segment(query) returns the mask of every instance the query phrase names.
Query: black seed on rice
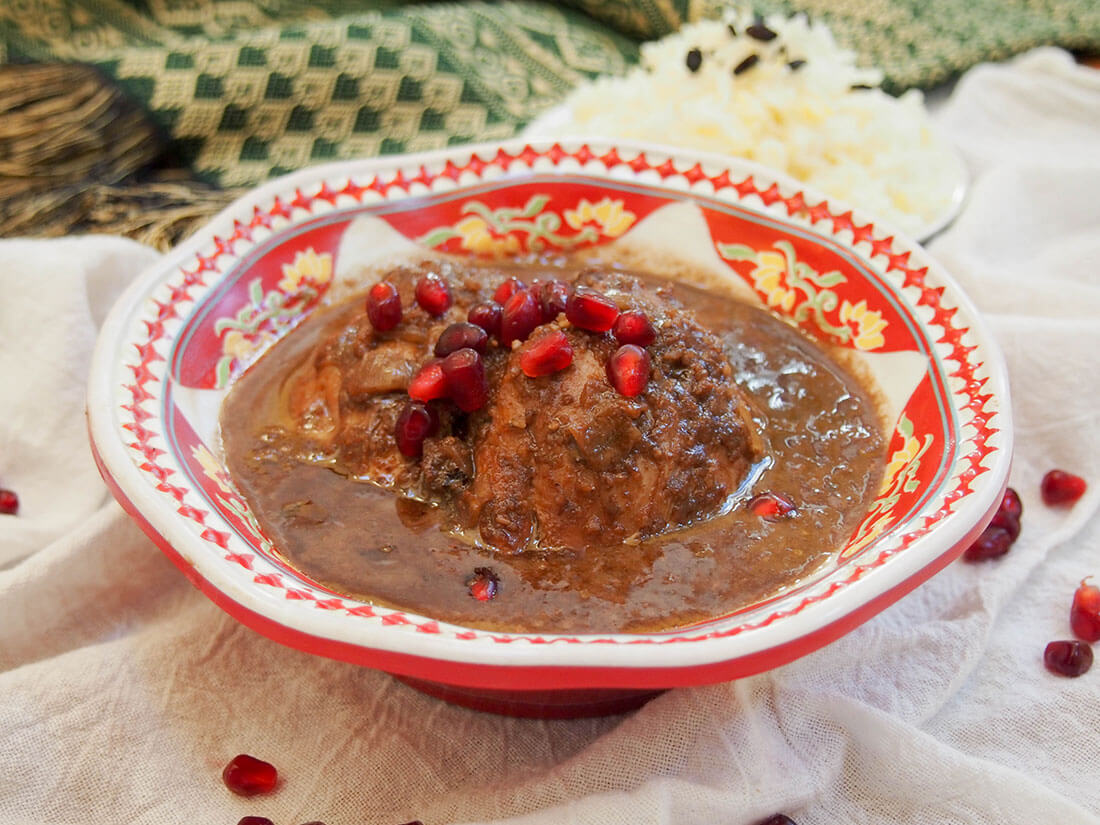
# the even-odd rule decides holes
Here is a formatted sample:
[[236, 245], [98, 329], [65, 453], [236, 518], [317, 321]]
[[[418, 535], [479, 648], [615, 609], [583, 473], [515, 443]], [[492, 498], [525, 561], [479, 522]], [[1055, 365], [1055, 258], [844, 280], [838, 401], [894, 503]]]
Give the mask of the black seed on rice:
[[688, 69], [693, 73], [698, 71], [702, 63], [702, 51], [698, 48], [691, 48], [686, 55], [686, 64]]
[[760, 60], [759, 55], [754, 53], [748, 56], [735, 67], [733, 71], [733, 75], [739, 75], [755, 66]]
[[855, 84], [850, 87], [851, 92], [852, 91], [870, 90], [874, 87], [866, 84]]
[[788, 64], [789, 70], [796, 71], [806, 65], [806, 60], [802, 59], [797, 59], [789, 62]]
[[737, 32], [736, 27], [731, 22], [727, 27], [730, 35], [733, 37], [737, 37]]
[[766, 26], [762, 18], [758, 18], [746, 29], [746, 33], [755, 39], [764, 42], [770, 41], [777, 37], [777, 33]]

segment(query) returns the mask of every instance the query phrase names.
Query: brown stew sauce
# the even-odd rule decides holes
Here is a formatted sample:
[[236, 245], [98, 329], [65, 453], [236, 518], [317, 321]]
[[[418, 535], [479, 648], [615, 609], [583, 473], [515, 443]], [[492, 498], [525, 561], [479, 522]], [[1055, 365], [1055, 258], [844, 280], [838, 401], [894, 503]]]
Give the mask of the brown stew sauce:
[[[222, 408], [221, 431], [228, 470], [286, 563], [326, 588], [376, 604], [408, 610], [450, 623], [502, 631], [550, 633], [646, 632], [684, 626], [731, 613], [805, 579], [833, 559], [867, 511], [882, 482], [885, 442], [873, 393], [812, 338], [769, 313], [713, 290], [633, 272], [628, 277], [653, 313], [667, 303], [671, 318], [691, 318], [716, 341], [729, 366], [723, 365], [759, 441], [755, 458], [743, 467], [738, 480], [718, 487], [722, 500], [700, 503], [702, 516], [623, 537], [608, 529], [612, 541], [565, 547], [547, 535], [526, 547], [504, 549], [487, 544], [446, 506], [400, 481], [417, 468], [415, 459], [389, 458], [386, 472], [365, 473], [348, 469], [348, 453], [298, 428], [286, 413], [294, 379], [325, 345], [365, 322], [362, 297], [317, 311], [239, 377]], [[430, 351], [432, 329], [466, 317], [466, 309], [511, 274], [528, 281], [547, 273], [519, 263], [506, 265], [449, 264], [449, 278], [461, 282], [450, 316], [441, 320], [409, 318], [423, 330], [425, 352]], [[751, 511], [746, 502], [763, 491], [778, 492], [796, 504], [795, 512], [771, 520]], [[498, 581], [495, 597], [484, 602], [471, 597], [470, 584], [476, 570], [488, 568]], [[454, 433], [488, 426], [489, 413], [478, 413], [470, 421], [447, 419]], [[556, 262], [549, 277], [586, 278], [581, 265]], [[395, 409], [406, 395], [383, 382], [377, 394]], [[596, 286], [622, 285], [625, 274], [595, 277]], [[543, 392], [553, 392], [559, 377], [535, 378]], [[611, 338], [588, 333], [597, 355]], [[719, 449], [705, 441], [694, 451], [700, 455]], [[675, 336], [667, 324], [655, 347]], [[627, 496], [630, 474], [618, 473]], [[678, 493], [648, 496], [657, 503]], [[645, 393], [638, 400], [644, 417]], [[680, 477], [673, 464], [669, 479]]]

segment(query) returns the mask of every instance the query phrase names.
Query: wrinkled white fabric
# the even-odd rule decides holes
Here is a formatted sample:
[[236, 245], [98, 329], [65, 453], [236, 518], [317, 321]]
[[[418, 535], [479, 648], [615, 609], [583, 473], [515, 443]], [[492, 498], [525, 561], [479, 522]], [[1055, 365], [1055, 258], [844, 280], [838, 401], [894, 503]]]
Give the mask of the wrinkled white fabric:
[[[1078, 580], [1100, 573], [1100, 378], [1100, 73], [1078, 67], [1062, 52], [1044, 49], [1009, 65], [979, 67], [963, 79], [937, 116], [976, 173], [961, 219], [931, 246], [987, 315], [1010, 363], [1017, 446], [1011, 481], [1024, 500], [1023, 533], [1008, 557], [982, 565], [955, 564], [847, 637], [789, 666], [739, 682], [668, 692], [628, 717], [548, 722], [503, 718], [453, 707], [415, 692], [387, 675], [289, 650], [240, 626], [193, 589], [108, 497], [85, 446], [82, 399], [92, 340], [110, 302], [155, 253], [126, 241], [106, 238], [0, 242], [0, 485], [20, 492], [23, 512], [0, 521], [0, 822], [15, 825], [107, 823], [233, 823], [246, 814], [269, 816], [278, 825], [320, 820], [332, 825], [395, 825], [417, 818], [428, 825], [505, 821], [518, 825], [749, 825], [781, 810], [801, 824], [1097, 825], [1100, 821], [1100, 665], [1075, 681], [1047, 674], [1040, 657], [1048, 640], [1069, 637], [1068, 606]], [[238, 751], [273, 760], [283, 779], [276, 794], [247, 800], [230, 795], [219, 780], [222, 765]], [[1058, 465], [1093, 481], [1088, 495], [1068, 511], [1045, 508], [1036, 492], [1043, 472]]]

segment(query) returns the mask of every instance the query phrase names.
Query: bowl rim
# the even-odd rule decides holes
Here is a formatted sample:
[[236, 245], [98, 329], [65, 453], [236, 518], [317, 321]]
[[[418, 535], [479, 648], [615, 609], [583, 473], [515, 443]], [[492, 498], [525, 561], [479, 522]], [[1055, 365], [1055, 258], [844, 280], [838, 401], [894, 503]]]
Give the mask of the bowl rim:
[[[992, 517], [1007, 482], [1013, 436], [1007, 370], [1001, 351], [972, 302], [946, 270], [918, 244], [888, 224], [824, 196], [781, 173], [742, 159], [645, 142], [521, 138], [425, 152], [319, 165], [276, 178], [240, 196], [191, 237], [139, 274], [116, 301], [97, 338], [88, 385], [88, 426], [94, 454], [104, 478], [124, 508], [207, 596], [249, 627], [293, 647], [402, 674], [475, 687], [667, 687], [724, 680], [769, 669], [803, 655], [839, 637], [892, 603], [958, 556]], [[194, 552], [198, 539], [142, 475], [122, 438], [114, 392], [128, 322], [152, 288], [233, 228], [235, 218], [250, 217], [253, 208], [280, 195], [328, 181], [377, 175], [478, 156], [485, 163], [502, 153], [517, 156], [528, 148], [543, 153], [556, 146], [572, 152], [614, 150], [672, 159], [680, 169], [699, 164], [754, 178], [758, 191], [771, 184], [802, 193], [809, 203], [827, 203], [830, 213], [873, 225], [878, 236], [892, 238], [913, 268], [922, 267], [964, 317], [988, 372], [983, 392], [989, 393], [997, 437], [976, 487], [932, 531], [918, 537], [868, 575], [859, 575], [825, 599], [732, 635], [714, 637], [706, 629], [693, 636], [690, 628], [670, 634], [570, 634], [566, 644], [552, 634], [476, 632], [476, 638], [459, 640], [444, 634], [389, 627], [380, 633], [378, 622], [332, 622], [334, 610], [294, 610], [223, 574], [206, 553]], [[797, 226], [866, 260], [870, 259], [854, 245], [806, 222]], [[609, 173], [577, 168], [568, 172], [609, 179]], [[736, 204], [777, 217], [743, 197]], [[767, 607], [776, 616], [788, 595]], [[690, 190], [668, 190], [690, 198]]]

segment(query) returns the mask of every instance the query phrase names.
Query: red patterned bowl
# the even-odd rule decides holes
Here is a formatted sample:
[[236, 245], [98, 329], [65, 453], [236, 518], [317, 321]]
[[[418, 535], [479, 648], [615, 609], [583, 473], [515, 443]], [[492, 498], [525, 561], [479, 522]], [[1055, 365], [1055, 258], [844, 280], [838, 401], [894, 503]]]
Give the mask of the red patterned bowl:
[[[89, 391], [89, 427], [102, 474], [124, 507], [196, 586], [231, 615], [265, 635], [296, 648], [388, 671], [448, 700], [509, 713], [567, 716], [621, 710], [661, 689], [733, 679], [780, 665], [838, 638], [915, 587], [960, 554], [989, 520], [1006, 484], [1011, 448], [1011, 425], [1003, 360], [975, 309], [943, 269], [917, 245], [857, 211], [832, 205], [783, 176], [735, 159], [657, 147], [570, 142], [513, 142], [318, 167], [273, 181], [241, 199], [136, 280], [114, 308], [98, 341]], [[877, 378], [894, 426], [885, 480], [869, 514], [831, 566], [778, 596], [692, 628], [662, 633], [589, 636], [484, 632], [358, 601], [324, 589], [285, 564], [264, 534], [218, 458], [217, 415], [228, 386], [254, 358], [316, 308], [361, 282], [372, 266], [425, 251], [479, 254], [606, 247], [618, 254], [676, 254], [816, 335], [846, 348]]]

